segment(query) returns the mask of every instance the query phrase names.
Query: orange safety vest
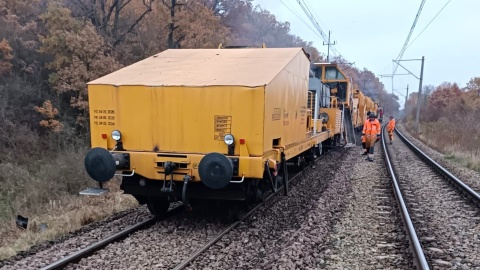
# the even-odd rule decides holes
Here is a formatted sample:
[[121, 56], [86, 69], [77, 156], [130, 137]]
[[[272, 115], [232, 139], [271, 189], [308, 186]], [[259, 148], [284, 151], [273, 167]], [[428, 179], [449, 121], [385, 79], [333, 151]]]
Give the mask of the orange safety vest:
[[363, 133], [367, 135], [380, 135], [381, 129], [380, 131], [381, 126], [378, 120], [376, 119], [373, 121], [367, 120], [364, 125], [363, 129]]
[[387, 129], [388, 132], [393, 132], [393, 131], [395, 128], [395, 119], [391, 119], [388, 124]]

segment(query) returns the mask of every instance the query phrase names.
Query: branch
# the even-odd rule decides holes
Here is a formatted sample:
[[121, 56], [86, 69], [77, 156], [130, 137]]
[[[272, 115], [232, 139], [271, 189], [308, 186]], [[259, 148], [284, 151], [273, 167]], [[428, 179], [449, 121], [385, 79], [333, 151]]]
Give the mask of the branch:
[[[111, 15], [119, 0], [114, 0], [114, 1], [110, 7], [107, 15], [107, 19], [104, 21], [107, 23], [110, 21]], [[106, 0], [101, 0], [104, 1]]]
[[102, 27], [100, 28], [103, 28], [106, 24], [107, 22], [105, 20], [106, 16], [105, 5], [105, 0], [100, 0], [100, 4], [102, 15]]
[[[172, 7], [173, 6], [168, 5], [165, 1], [166, 0], [162, 0], [162, 3], [167, 7], [169, 8], [167, 9], [171, 9]], [[175, 3], [175, 6], [173, 7], [181, 6], [185, 5], [185, 3]]]
[[187, 36], [188, 35], [183, 35], [176, 40], [178, 41], [175, 41], [175, 47], [178, 48], [179, 48], [180, 44], [180, 41], [181, 43], [183, 39], [184, 40]]
[[8, 142], [15, 150], [16, 148], [16, 147], [14, 143], [8, 135], [8, 134], [4, 129], [0, 128], [0, 132], [1, 130], [2, 132], [5, 136], [4, 135], [4, 140]]
[[91, 11], [90, 11], [89, 7], [81, 0], [75, 0], [74, 3], [76, 3], [80, 8], [80, 9], [84, 11], [85, 15], [85, 17], [90, 18], [90, 19], [95, 26], [96, 24], [96, 19], [94, 14], [94, 16], [90, 16], [95, 12]]
[[113, 47], [114, 47], [119, 44], [119, 43], [123, 41], [124, 38], [127, 34], [132, 32], [134, 28], [143, 18], [146, 14], [152, 10], [151, 7], [149, 8], [147, 8], [143, 14], [134, 22], [128, 30], [128, 31], [124, 33], [114, 42]]
[[152, 2], [155, 0], [143, 0], [143, 3], [145, 7], [147, 7], [148, 10], [152, 10]]
[[168, 5], [165, 1], [166, 0], [162, 0], [162, 3], [169, 9], [171, 9], [171, 6]]
[[120, 7], [119, 11], [120, 11], [127, 5], [131, 2], [131, 0], [128, 0]]

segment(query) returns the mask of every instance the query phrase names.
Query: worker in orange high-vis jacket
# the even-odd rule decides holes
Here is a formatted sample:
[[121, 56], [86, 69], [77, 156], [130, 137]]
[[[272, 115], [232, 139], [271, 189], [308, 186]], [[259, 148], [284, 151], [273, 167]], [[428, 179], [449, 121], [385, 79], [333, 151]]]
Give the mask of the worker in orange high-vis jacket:
[[366, 139], [366, 149], [368, 153], [368, 158], [366, 159], [372, 162], [373, 162], [374, 146], [376, 142], [376, 141], [380, 140], [381, 127], [380, 123], [376, 118], [375, 114], [371, 113], [368, 117], [368, 120], [365, 122], [362, 135], [365, 135]]
[[390, 120], [388, 124], [387, 125], [387, 129], [390, 141], [390, 144], [393, 144], [393, 132], [395, 129], [395, 123], [396, 125], [394, 117], [392, 115], [388, 117], [390, 118]]

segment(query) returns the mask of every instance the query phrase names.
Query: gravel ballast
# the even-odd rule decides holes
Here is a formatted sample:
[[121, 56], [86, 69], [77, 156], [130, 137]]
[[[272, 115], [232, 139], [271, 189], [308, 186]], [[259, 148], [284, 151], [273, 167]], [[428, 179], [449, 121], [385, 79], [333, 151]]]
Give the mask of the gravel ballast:
[[358, 154], [351, 172], [352, 192], [348, 194], [346, 209], [342, 217], [334, 226], [333, 232], [328, 237], [328, 248], [322, 252], [322, 256], [326, 262], [319, 267], [326, 269], [414, 269], [403, 224], [393, 192], [391, 178], [386, 170], [380, 141], [375, 146], [374, 162], [365, 161], [365, 156], [360, 156], [361, 148], [355, 149]]
[[463, 195], [454, 188], [414, 154], [401, 140], [397, 139], [394, 144], [389, 146], [393, 153], [392, 158], [408, 208], [428, 262], [437, 269], [465, 269], [480, 268], [480, 244], [479, 240], [480, 224], [480, 212], [478, 207], [474, 205]]
[[[397, 129], [411, 142], [431, 158], [457, 177], [463, 181], [467, 185], [478, 193], [480, 193], [480, 173], [464, 167], [459, 164], [447, 159], [445, 159], [445, 155], [433, 149], [411, 135], [405, 128], [401, 123], [397, 124]], [[401, 140], [396, 133], [395, 135], [395, 141]]]
[[305, 269], [313, 269], [321, 263], [320, 254], [330, 228], [336, 213], [340, 211], [345, 203], [345, 195], [350, 191], [349, 168], [353, 161], [351, 153], [341, 150], [329, 152], [318, 161], [315, 169], [310, 168], [305, 171], [301, 179], [291, 186], [289, 197], [278, 196], [264, 207], [243, 223], [235, 230], [225, 236], [194, 262], [188, 269], [290, 269], [294, 268]]

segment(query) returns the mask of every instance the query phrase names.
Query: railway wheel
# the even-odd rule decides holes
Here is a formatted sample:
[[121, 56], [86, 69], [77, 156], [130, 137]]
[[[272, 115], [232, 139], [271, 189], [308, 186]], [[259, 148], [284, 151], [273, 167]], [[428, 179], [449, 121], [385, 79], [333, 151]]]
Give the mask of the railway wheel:
[[249, 207], [248, 203], [243, 201], [238, 201], [240, 202], [230, 202], [228, 206], [228, 210], [225, 222], [228, 222], [226, 223], [235, 222], [243, 219], [248, 212], [249, 211]]
[[[304, 170], [307, 164], [310, 160], [309, 161], [309, 157], [306, 157], [302, 154], [301, 153], [294, 161], [294, 165], [295, 171], [300, 171]], [[278, 174], [277, 177], [278, 179]], [[280, 176], [280, 173], [279, 174]]]
[[162, 216], [166, 214], [169, 208], [170, 204], [170, 202], [166, 199], [168, 198], [156, 197], [149, 197], [148, 199], [147, 206], [151, 214], [155, 216]]

